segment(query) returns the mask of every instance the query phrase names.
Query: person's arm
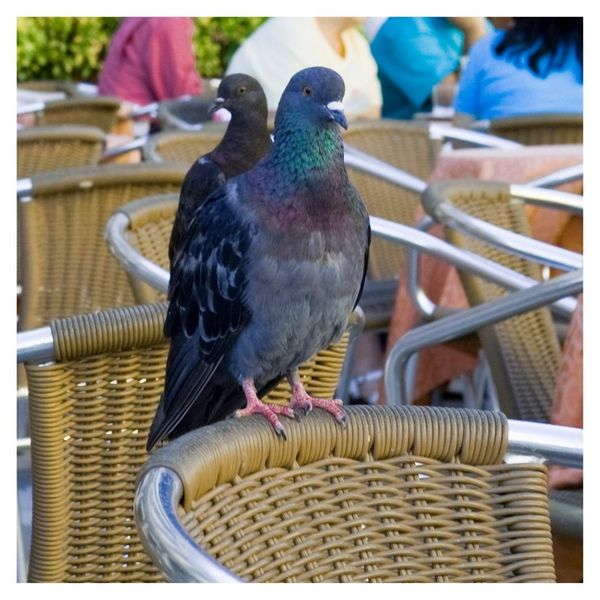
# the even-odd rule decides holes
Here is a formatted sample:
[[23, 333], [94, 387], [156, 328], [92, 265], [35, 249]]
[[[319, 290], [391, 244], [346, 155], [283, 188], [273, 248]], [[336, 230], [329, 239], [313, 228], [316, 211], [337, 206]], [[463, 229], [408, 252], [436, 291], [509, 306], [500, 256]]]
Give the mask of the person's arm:
[[465, 41], [463, 51], [465, 53], [482, 37], [488, 32], [488, 28], [485, 17], [446, 17], [450, 22], [462, 31], [465, 37]]

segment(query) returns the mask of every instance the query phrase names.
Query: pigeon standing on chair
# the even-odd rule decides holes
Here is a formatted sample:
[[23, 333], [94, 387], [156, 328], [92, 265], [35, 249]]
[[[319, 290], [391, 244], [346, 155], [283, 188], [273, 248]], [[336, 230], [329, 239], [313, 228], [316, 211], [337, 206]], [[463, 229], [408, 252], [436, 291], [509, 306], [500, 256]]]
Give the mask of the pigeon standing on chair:
[[[164, 329], [171, 342], [164, 389], [147, 442], [148, 449], [166, 436], [171, 438], [231, 415], [262, 414], [279, 434], [286, 437], [279, 415], [294, 416], [294, 409], [308, 411], [315, 407], [323, 408], [340, 422], [346, 421], [341, 401], [312, 398], [306, 393], [298, 373], [299, 365], [342, 336], [349, 316], [360, 296], [366, 271], [370, 234], [368, 215], [359, 194], [349, 181], [344, 164], [344, 152], [339, 126], [347, 127], [343, 109], [344, 81], [335, 71], [317, 66], [294, 74], [284, 91], [276, 115], [273, 147], [264, 159], [248, 172], [233, 178], [211, 195], [189, 225], [186, 243], [174, 264], [170, 302]], [[260, 399], [283, 377], [287, 377], [293, 393], [288, 406], [264, 404]]]
[[217, 97], [210, 110], [211, 114], [222, 108], [227, 109], [231, 114], [231, 119], [220, 143], [209, 153], [202, 156], [191, 166], [184, 179], [180, 193], [179, 203], [169, 243], [169, 257], [171, 269], [174, 263], [176, 254], [184, 244], [186, 230], [195, 209], [203, 203], [209, 195], [217, 189], [228, 179], [252, 168], [271, 148], [272, 143], [267, 124], [268, 111], [266, 98], [263, 89], [257, 80], [245, 74], [230, 74], [222, 80], [217, 91]]

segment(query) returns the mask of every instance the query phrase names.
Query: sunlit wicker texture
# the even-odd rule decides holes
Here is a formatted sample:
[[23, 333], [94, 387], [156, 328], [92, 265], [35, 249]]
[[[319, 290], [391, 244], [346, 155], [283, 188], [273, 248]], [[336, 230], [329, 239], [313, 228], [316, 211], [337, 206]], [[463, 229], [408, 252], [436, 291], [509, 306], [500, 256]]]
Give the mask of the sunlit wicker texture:
[[186, 529], [203, 549], [244, 580], [258, 582], [340, 582], [553, 581], [554, 571], [547, 502], [545, 467], [538, 464], [501, 464], [507, 442], [507, 426], [503, 415], [486, 412], [412, 407], [348, 407], [348, 425], [344, 428], [319, 410], [289, 424], [287, 443], [277, 439], [258, 418], [236, 423], [224, 422], [181, 438], [152, 457], [144, 470], [158, 465], [173, 469], [183, 480], [184, 496], [179, 515]]
[[101, 158], [105, 145], [104, 133], [98, 127], [73, 125], [58, 125], [54, 126], [41, 126], [24, 129], [17, 131], [17, 178], [30, 177], [37, 174], [55, 170], [97, 164]]
[[42, 125], [74, 124], [95, 126], [106, 132], [110, 132], [112, 127], [116, 124], [120, 107], [120, 101], [116, 98], [100, 96], [93, 97], [76, 97], [46, 102], [43, 111], [38, 115], [37, 124]]
[[54, 318], [110, 307], [133, 304], [134, 300], [126, 275], [109, 251], [103, 236], [105, 223], [117, 207], [132, 199], [156, 193], [178, 191], [186, 169], [173, 166], [145, 165], [113, 165], [97, 167], [90, 167], [33, 176], [31, 197], [18, 202], [18, 217], [22, 283], [23, 289], [20, 308], [19, 325], [20, 330], [30, 329], [44, 325]]
[[[441, 146], [441, 141], [430, 139], [428, 124], [396, 120], [366, 121], [351, 123], [343, 139], [347, 144], [403, 170], [425, 181], [429, 178]], [[368, 209], [369, 214], [404, 224], [413, 225], [419, 200], [419, 194], [401, 188], [378, 178], [349, 169], [349, 177], [359, 191]], [[396, 244], [377, 239], [372, 242], [369, 261], [369, 277], [376, 280], [396, 277], [403, 267], [405, 260], [404, 250]]]
[[[511, 418], [548, 422], [558, 371], [561, 351], [554, 325], [548, 309], [542, 309], [512, 318], [478, 333], [490, 365], [501, 408]], [[432, 184], [424, 193], [424, 202], [427, 207], [427, 196], [438, 198], [447, 198], [456, 208], [490, 223], [527, 236], [532, 236], [524, 203], [518, 199], [512, 198], [509, 185], [504, 183], [457, 180], [456, 181]], [[503, 251], [450, 228], [445, 228], [445, 237], [453, 244], [492, 260], [539, 281], [542, 277], [542, 270], [539, 265]], [[476, 305], [507, 293], [503, 288], [474, 276], [462, 270], [460, 276], [470, 305]]]
[[225, 125], [211, 124], [204, 126], [203, 130], [198, 132], [180, 131], [166, 131], [150, 136], [143, 150], [144, 159], [151, 162], [162, 162], [183, 163], [190, 166], [201, 156], [213, 150], [222, 139], [225, 129]]
[[[29, 390], [34, 501], [30, 580], [35, 581], [144, 581], [159, 579], [140, 546], [133, 526], [133, 497], [135, 475], [146, 458], [145, 445], [148, 431], [163, 389], [168, 343], [162, 334], [166, 303], [108, 310], [52, 321], [51, 325], [56, 361], [26, 364]], [[350, 332], [341, 341], [324, 350], [299, 369], [308, 392], [315, 396], [332, 397], [342, 369]], [[289, 401], [290, 391], [286, 383], [270, 393], [269, 401]]]
[[540, 114], [538, 115], [527, 115], [491, 120], [489, 128], [490, 133], [516, 141], [525, 145], [568, 144], [583, 144], [583, 114]]

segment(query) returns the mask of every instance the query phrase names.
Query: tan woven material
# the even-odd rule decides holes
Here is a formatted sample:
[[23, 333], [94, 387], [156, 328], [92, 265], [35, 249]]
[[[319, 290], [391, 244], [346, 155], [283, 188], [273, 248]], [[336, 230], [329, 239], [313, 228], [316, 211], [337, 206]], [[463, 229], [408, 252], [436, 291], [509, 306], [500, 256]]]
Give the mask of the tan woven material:
[[[350, 145], [424, 180], [428, 179], [431, 173], [440, 148], [440, 141], [429, 139], [429, 130], [426, 124], [384, 119], [379, 121], [368, 121], [352, 123], [344, 136], [345, 142]], [[368, 209], [369, 214], [404, 224], [413, 225], [417, 206], [419, 202], [419, 195], [372, 176], [349, 169], [349, 177], [359, 191]], [[373, 239], [371, 246], [369, 264], [369, 278], [374, 279], [382, 279], [396, 277], [404, 265], [405, 259], [404, 249], [397, 244], [377, 239]]]
[[528, 115], [492, 120], [490, 124], [490, 133], [513, 140], [526, 145], [569, 144], [583, 144], [583, 114], [543, 114], [541, 115]]
[[[126, 213], [129, 219], [129, 226], [125, 234], [128, 243], [147, 259], [168, 271], [169, 265], [168, 248], [175, 215], [179, 199], [178, 193], [150, 197], [129, 203], [125, 206], [121, 207], [121, 211]], [[166, 300], [166, 295], [156, 290], [133, 276], [129, 276], [131, 286], [136, 303], [146, 303]]]
[[32, 178], [33, 193], [30, 200], [18, 202], [19, 251], [23, 291], [20, 304], [19, 329], [24, 330], [45, 325], [54, 318], [111, 307], [134, 304], [134, 299], [125, 273], [108, 249], [104, 236], [106, 222], [119, 206], [133, 199], [158, 193], [178, 191], [185, 173], [185, 168], [140, 164], [91, 167], [39, 175]]
[[206, 124], [201, 132], [166, 131], [150, 137], [143, 151], [145, 159], [151, 162], [166, 162], [183, 163], [190, 165], [200, 156], [213, 150], [221, 140], [225, 131], [225, 124]]
[[17, 178], [30, 177], [37, 174], [60, 169], [98, 164], [105, 145], [104, 133], [99, 128], [88, 126], [79, 126], [60, 125], [46, 127], [42, 126], [24, 129], [17, 132]]
[[[517, 316], [479, 332], [483, 347], [489, 362], [503, 412], [513, 418], [548, 422], [560, 361], [560, 348], [549, 309], [541, 309]], [[449, 199], [452, 204], [462, 211], [504, 228], [527, 236], [531, 235], [523, 201], [511, 198], [508, 184], [488, 182], [454, 181], [430, 186], [428, 193]], [[533, 279], [541, 280], [541, 269], [539, 265], [507, 253], [462, 234], [453, 229], [446, 229], [446, 237], [453, 244], [522, 273]], [[460, 273], [467, 297], [471, 305], [479, 304], [508, 293], [505, 289], [465, 272]]]
[[[32, 446], [33, 498], [32, 542], [29, 577], [30, 581], [155, 581], [161, 579], [143, 550], [134, 526], [133, 501], [136, 474], [147, 458], [145, 446], [148, 433], [163, 387], [168, 345], [162, 334], [166, 303], [108, 310], [56, 320], [51, 323], [56, 359], [53, 363], [27, 365]], [[347, 342], [348, 333], [343, 342], [322, 352], [299, 370], [309, 392], [331, 398], [340, 375]], [[288, 385], [284, 400], [289, 401], [290, 391]]]
[[74, 124], [95, 126], [108, 133], [117, 121], [117, 114], [120, 108], [120, 102], [117, 98], [97, 96], [99, 97], [71, 98], [47, 102], [42, 113], [38, 116], [38, 125]]
[[166, 466], [178, 473], [184, 484], [184, 500], [179, 513], [184, 526], [202, 548], [244, 580], [258, 582], [447, 582], [554, 581], [554, 566], [546, 490], [546, 468], [538, 464], [501, 464], [507, 442], [507, 422], [501, 413], [424, 407], [347, 407], [348, 421], [345, 429], [320, 409], [286, 424], [287, 441], [280, 440], [260, 418], [222, 422], [184, 436], [153, 455], [145, 467]]

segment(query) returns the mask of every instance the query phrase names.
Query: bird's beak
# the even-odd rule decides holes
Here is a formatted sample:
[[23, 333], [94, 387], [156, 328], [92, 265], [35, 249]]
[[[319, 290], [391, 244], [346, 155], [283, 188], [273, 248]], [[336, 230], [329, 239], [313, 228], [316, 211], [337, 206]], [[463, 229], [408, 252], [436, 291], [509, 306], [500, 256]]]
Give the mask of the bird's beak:
[[224, 107], [225, 103], [224, 99], [220, 97], [217, 97], [211, 104], [209, 108], [208, 113], [209, 115], [213, 115], [215, 112]]
[[343, 104], [339, 101], [333, 101], [327, 104], [327, 108], [332, 119], [338, 123], [342, 128], [347, 129], [348, 127], [346, 117], [344, 113], [344, 109]]

